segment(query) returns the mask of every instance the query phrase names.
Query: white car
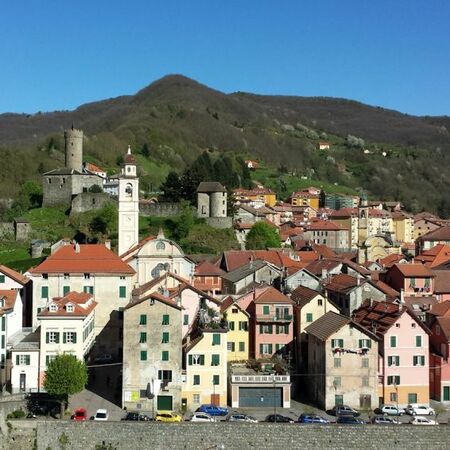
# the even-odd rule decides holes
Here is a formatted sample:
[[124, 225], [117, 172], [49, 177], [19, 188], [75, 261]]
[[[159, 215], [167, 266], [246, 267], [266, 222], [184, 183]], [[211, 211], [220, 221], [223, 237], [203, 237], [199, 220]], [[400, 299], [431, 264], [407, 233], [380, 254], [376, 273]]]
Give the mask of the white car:
[[232, 414], [225, 420], [232, 422], [239, 422], [256, 423], [258, 422], [254, 417], [243, 414]]
[[412, 417], [409, 423], [413, 425], [438, 425], [436, 421], [429, 419], [425, 417], [414, 417], [413, 419]]
[[405, 409], [399, 407], [397, 410], [397, 407], [395, 405], [387, 404], [385, 405], [383, 405], [380, 409], [381, 413], [387, 415], [402, 416], [404, 413], [405, 415]]
[[96, 421], [107, 421], [108, 419], [108, 413], [106, 409], [98, 409], [93, 417], [93, 420]]
[[414, 415], [435, 415], [435, 413], [434, 409], [428, 406], [424, 405], [416, 404], [409, 404], [406, 408], [405, 410], [407, 414]]
[[214, 422], [215, 420], [213, 417], [206, 413], [200, 412], [195, 412], [191, 418], [190, 421], [193, 422]]

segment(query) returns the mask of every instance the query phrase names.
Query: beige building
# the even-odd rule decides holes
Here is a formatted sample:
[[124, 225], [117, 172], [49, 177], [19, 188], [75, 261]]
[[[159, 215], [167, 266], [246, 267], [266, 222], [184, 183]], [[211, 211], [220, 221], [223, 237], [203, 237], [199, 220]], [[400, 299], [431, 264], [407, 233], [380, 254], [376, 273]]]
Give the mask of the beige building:
[[50, 305], [52, 298], [65, 296], [72, 291], [90, 293], [98, 304], [96, 309], [95, 326], [95, 333], [96, 337], [95, 348], [96, 353], [110, 353], [114, 356], [120, 358], [122, 350], [122, 320], [120, 312], [128, 303], [131, 295], [132, 282], [134, 270], [103, 244], [80, 245], [76, 243], [63, 245], [39, 265], [28, 272], [33, 284], [33, 327], [37, 327], [39, 323], [38, 318], [39, 313]]
[[228, 362], [237, 361], [244, 361], [248, 360], [249, 354], [249, 321], [250, 317], [247, 311], [240, 307], [238, 303], [234, 301], [232, 297], [227, 297], [223, 302], [221, 306], [221, 311], [226, 317], [228, 325], [227, 360]]
[[402, 211], [397, 211], [392, 213], [391, 213], [393, 224], [393, 232], [396, 240], [403, 243], [412, 243], [415, 241], [414, 234], [414, 217]]
[[311, 400], [319, 407], [327, 410], [336, 405], [344, 404], [354, 408], [373, 408], [378, 405], [378, 338], [374, 335], [347, 317], [329, 311], [306, 328], [308, 335], [308, 383], [306, 388]]
[[159, 410], [181, 411], [182, 367], [182, 308], [180, 303], [156, 292], [141, 294], [126, 306], [124, 313], [124, 348], [123, 371], [122, 406], [130, 410], [139, 410], [154, 413]]
[[93, 300], [93, 295], [85, 292], [76, 292], [72, 291], [61, 298], [54, 298], [47, 307], [38, 314], [38, 318], [40, 322], [40, 347], [39, 370], [39, 377], [41, 388], [47, 366], [58, 354], [65, 353], [71, 354], [83, 361], [85, 357], [93, 346], [95, 337], [95, 311], [98, 303]]

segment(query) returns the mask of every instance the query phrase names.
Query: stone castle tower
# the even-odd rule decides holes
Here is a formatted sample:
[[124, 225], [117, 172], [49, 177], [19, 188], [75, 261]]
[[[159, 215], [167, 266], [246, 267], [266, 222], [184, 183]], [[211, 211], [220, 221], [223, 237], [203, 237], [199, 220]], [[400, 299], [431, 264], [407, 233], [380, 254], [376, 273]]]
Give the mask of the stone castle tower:
[[74, 170], [81, 172], [83, 167], [83, 131], [81, 130], [74, 129], [73, 124], [71, 128], [64, 131], [65, 145], [65, 166], [67, 169]]

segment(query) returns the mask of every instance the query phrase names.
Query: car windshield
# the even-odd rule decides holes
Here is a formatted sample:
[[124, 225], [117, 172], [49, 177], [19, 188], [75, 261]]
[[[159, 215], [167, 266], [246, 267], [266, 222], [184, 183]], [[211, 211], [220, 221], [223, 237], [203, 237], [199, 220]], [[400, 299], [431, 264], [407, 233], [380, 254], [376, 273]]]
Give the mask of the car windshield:
[[97, 413], [96, 416], [98, 418], [106, 418], [106, 413], [100, 412], [102, 413]]
[[85, 412], [83, 411], [76, 411], [75, 415], [78, 417], [83, 417], [85, 414]]

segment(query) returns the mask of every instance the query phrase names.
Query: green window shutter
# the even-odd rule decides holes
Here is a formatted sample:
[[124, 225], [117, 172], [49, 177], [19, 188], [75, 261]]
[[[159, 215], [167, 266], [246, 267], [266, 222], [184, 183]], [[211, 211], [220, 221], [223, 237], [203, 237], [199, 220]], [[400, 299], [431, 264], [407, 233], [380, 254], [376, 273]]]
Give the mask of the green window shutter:
[[199, 358], [200, 365], [203, 365], [201, 366], [205, 365], [205, 357], [204, 355], [200, 355]]
[[147, 333], [145, 332], [141, 332], [140, 335], [139, 343], [146, 343], [147, 341]]
[[236, 322], [233, 321], [229, 322], [229, 329], [232, 331], [236, 330], [235, 329], [235, 323]]
[[220, 334], [213, 334], [212, 346], [213, 345], [220, 345], [221, 340], [220, 339]]
[[184, 325], [188, 325], [189, 323], [189, 315], [187, 314], [184, 315], [184, 319], [183, 323]]
[[59, 343], [60, 341], [60, 333], [55, 333], [55, 343]]
[[416, 347], [422, 347], [422, 336], [416, 336]]
[[264, 353], [264, 349], [263, 344], [260, 344], [260, 354], [263, 354]]
[[418, 357], [417, 356], [413, 356], [413, 365], [416, 366], [417, 364]]
[[169, 323], [170, 319], [168, 314], [164, 314], [162, 320], [162, 325], [169, 325]]
[[214, 366], [218, 366], [220, 363], [220, 355], [216, 354], [213, 354], [212, 356], [211, 365]]
[[267, 305], [263, 305], [263, 314], [265, 315], [269, 315], [270, 311], [270, 307]]
[[126, 287], [124, 286], [120, 286], [119, 289], [119, 298], [126, 298]]
[[16, 365], [19, 365], [19, 359], [20, 361], [19, 355], [16, 355]]
[[49, 334], [47, 331], [46, 336], [46, 342], [48, 345], [49, 341]]
[[363, 339], [359, 339], [358, 343], [358, 347], [361, 348], [364, 346], [364, 344], [363, 346], [364, 341]]
[[276, 324], [276, 334], [280, 334], [280, 329], [278, 324]]
[[259, 327], [260, 328], [259, 332], [260, 334], [264, 334], [264, 327], [261, 323]]
[[70, 286], [64, 286], [63, 289], [63, 296], [66, 296], [70, 291]]
[[0, 283], [4, 283], [5, 281], [5, 275], [0, 275]]
[[188, 357], [188, 361], [189, 365], [192, 365], [192, 361], [193, 361], [192, 355], [189, 355]]
[[141, 314], [140, 316], [140, 320], [139, 324], [142, 325], [146, 325], [147, 323], [147, 315], [145, 314]]
[[396, 363], [396, 365], [399, 366], [400, 364], [400, 357], [398, 356], [395, 357]]
[[48, 286], [42, 286], [41, 289], [41, 298], [46, 298], [47, 300], [48, 296]]
[[268, 345], [269, 353], [270, 354], [274, 353], [273, 352], [273, 348], [272, 344], [270, 344]]
[[65, 344], [67, 340], [67, 333], [65, 332], [63, 332], [63, 343]]
[[245, 342], [239, 342], [239, 351], [244, 352], [245, 350]]
[[140, 354], [140, 360], [142, 361], [146, 361], [147, 359], [147, 351], [141, 351]]
[[25, 363], [26, 365], [30, 365], [30, 355], [26, 355], [25, 358]]
[[48, 355], [46, 355], [46, 366], [50, 365], [49, 364], [49, 361], [50, 359]]
[[200, 385], [200, 375], [194, 375], [193, 378], [193, 384], [196, 385]]
[[5, 331], [6, 327], [6, 317], [4, 316], [2, 316], [1, 325], [1, 330], [4, 331]]
[[391, 336], [390, 339], [390, 345], [393, 349], [394, 348], [397, 346], [396, 337], [397, 336]]
[[289, 324], [285, 324], [284, 328], [285, 334], [289, 334]]
[[169, 361], [169, 351], [162, 351], [162, 361]]
[[313, 314], [311, 313], [307, 313], [306, 316], [306, 321], [308, 322], [312, 322], [313, 320]]
[[214, 375], [213, 378], [213, 384], [215, 385], [219, 385], [220, 383], [220, 379], [219, 375]]
[[268, 328], [268, 332], [269, 334], [273, 334], [273, 325], [271, 324], [269, 324]]
[[77, 333], [75, 332], [73, 332], [73, 333], [72, 341], [75, 345], [77, 341]]
[[163, 332], [162, 335], [162, 343], [169, 343], [169, 332]]

